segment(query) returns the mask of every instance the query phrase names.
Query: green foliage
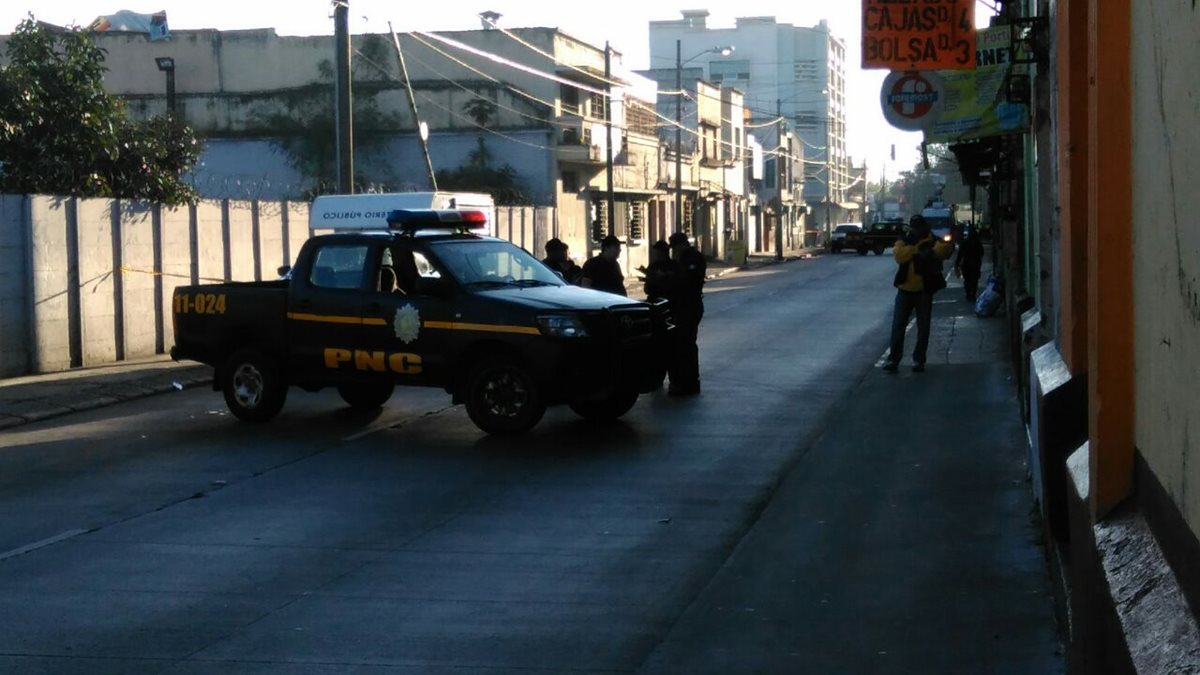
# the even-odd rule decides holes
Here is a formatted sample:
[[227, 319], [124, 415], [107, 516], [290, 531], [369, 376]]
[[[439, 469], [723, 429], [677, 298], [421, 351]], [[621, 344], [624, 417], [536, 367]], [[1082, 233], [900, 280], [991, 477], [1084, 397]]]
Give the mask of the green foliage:
[[[298, 173], [314, 182], [315, 188], [307, 197], [337, 192], [336, 121], [333, 112], [334, 94], [332, 85], [323, 85], [324, 92], [305, 92], [303, 99], [288, 106], [288, 112], [256, 115], [253, 126], [270, 132], [274, 145], [286, 153], [289, 163]], [[355, 161], [384, 152], [389, 136], [400, 125], [397, 116], [383, 115], [374, 99], [364, 96], [353, 98], [354, 142]], [[356, 191], [362, 191], [367, 185], [361, 175], [355, 175]]]
[[[498, 167], [492, 167], [492, 155], [486, 144], [484, 135], [480, 134], [477, 140], [477, 148], [469, 153], [467, 163], [452, 171], [443, 170], [436, 173], [439, 188], [447, 190], [489, 193], [496, 203], [502, 205], [518, 205], [528, 203], [528, 199], [521, 189], [515, 170], [508, 164]], [[497, 112], [497, 105], [486, 98], [474, 98], [463, 105], [463, 111], [481, 127], [486, 128]]]
[[130, 119], [120, 101], [103, 90], [104, 51], [91, 42], [87, 34], [78, 30], [53, 33], [30, 18], [19, 25], [8, 43], [8, 65], [0, 69], [0, 192], [50, 194], [152, 200], [174, 205], [196, 200], [196, 192], [181, 179], [197, 162], [202, 148], [190, 128], [167, 116], [140, 123]]
[[436, 172], [438, 187], [442, 190], [486, 193], [491, 195], [498, 205], [521, 205], [531, 203], [522, 190], [515, 171], [511, 166], [505, 165], [499, 168], [483, 166], [476, 166], [473, 162], [453, 170], [443, 170]]

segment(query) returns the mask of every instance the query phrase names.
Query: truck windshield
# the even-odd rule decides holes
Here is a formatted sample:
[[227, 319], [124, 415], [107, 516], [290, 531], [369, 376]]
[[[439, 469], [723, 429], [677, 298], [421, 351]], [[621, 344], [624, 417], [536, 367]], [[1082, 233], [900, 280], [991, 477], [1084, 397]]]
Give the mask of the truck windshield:
[[564, 282], [542, 263], [523, 250], [506, 242], [490, 241], [474, 242], [440, 242], [430, 245], [445, 269], [464, 286], [478, 288], [509, 286], [562, 286]]

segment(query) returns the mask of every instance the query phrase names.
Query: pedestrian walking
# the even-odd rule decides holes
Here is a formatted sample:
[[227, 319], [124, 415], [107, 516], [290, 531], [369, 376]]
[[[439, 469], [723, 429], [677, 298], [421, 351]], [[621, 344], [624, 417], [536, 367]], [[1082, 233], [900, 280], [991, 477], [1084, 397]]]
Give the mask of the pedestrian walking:
[[552, 238], [545, 245], [546, 256], [542, 262], [560, 274], [568, 284], [579, 285], [583, 270], [569, 257], [569, 245], [557, 238]]
[[669, 396], [690, 396], [701, 392], [697, 341], [698, 330], [704, 311], [702, 290], [705, 279], [707, 266], [705, 258], [690, 242], [686, 234], [678, 232], [671, 235], [669, 242], [675, 270], [668, 296], [672, 318], [675, 326], [668, 369], [670, 377]]
[[602, 240], [600, 254], [586, 261], [582, 269], [581, 282], [582, 287], [628, 296], [624, 284], [624, 276], [621, 270], [618, 260], [621, 248], [621, 242], [615, 235], [608, 235]]
[[899, 267], [893, 280], [898, 293], [895, 298], [890, 350], [884, 371], [896, 372], [903, 353], [905, 333], [911, 316], [915, 311], [917, 322], [917, 339], [913, 354], [913, 372], [924, 372], [929, 338], [934, 293], [946, 286], [941, 263], [953, 253], [954, 246], [951, 241], [934, 239], [928, 224], [921, 215], [913, 215], [908, 233], [894, 245], [893, 256]]
[[979, 234], [969, 225], [963, 229], [961, 242], [955, 259], [954, 268], [956, 276], [962, 277], [966, 300], [972, 303], [976, 301], [984, 251], [983, 245]]

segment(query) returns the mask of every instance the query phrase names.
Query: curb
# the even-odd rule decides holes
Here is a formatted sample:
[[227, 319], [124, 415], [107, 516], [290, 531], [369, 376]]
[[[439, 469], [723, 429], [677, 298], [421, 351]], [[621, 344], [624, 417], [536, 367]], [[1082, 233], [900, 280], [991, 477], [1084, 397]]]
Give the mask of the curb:
[[[146, 385], [131, 383], [127, 385], [132, 391], [116, 394], [104, 393], [66, 403], [53, 404], [41, 409], [19, 415], [0, 413], [0, 430], [9, 429], [79, 412], [88, 411], [171, 392], [189, 389], [212, 384], [212, 375], [185, 375], [175, 378], [169, 383], [157, 383]], [[207, 367], [190, 366], [198, 370]]]

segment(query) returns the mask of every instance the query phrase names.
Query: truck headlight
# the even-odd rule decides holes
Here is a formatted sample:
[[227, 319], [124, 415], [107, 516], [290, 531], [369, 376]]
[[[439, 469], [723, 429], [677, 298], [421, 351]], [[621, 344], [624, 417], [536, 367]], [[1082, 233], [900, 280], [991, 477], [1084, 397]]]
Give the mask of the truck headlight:
[[572, 338], [587, 337], [587, 332], [578, 317], [569, 315], [549, 315], [537, 317], [537, 321], [542, 334], [548, 337], [559, 338]]

